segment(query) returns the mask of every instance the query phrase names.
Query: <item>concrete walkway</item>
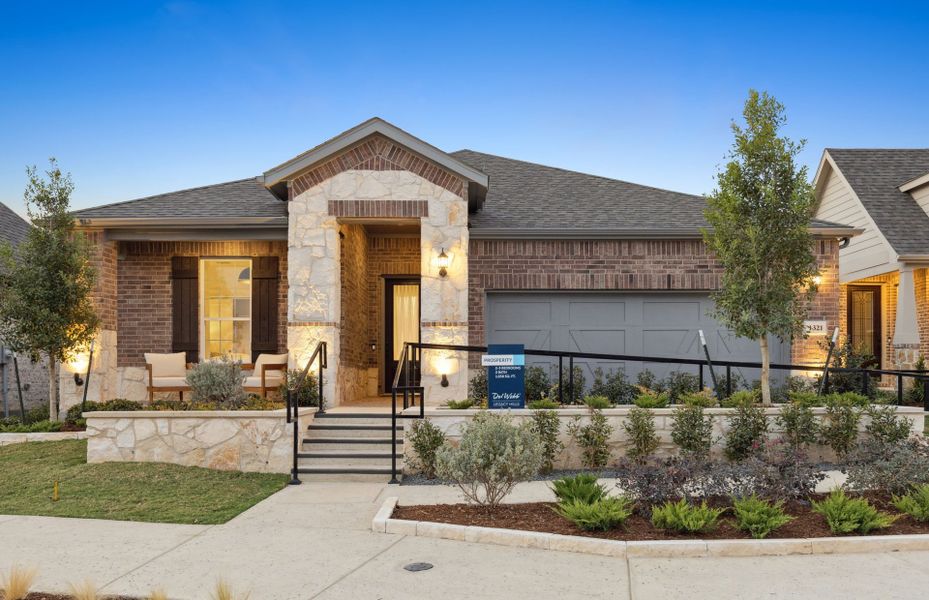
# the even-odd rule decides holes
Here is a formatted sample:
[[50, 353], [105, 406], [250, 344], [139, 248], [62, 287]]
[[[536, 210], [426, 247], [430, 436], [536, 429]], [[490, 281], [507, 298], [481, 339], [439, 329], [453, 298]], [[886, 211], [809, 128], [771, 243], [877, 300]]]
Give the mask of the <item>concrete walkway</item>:
[[[251, 590], [251, 600], [298, 599], [451, 599], [684, 598], [920, 598], [929, 587], [928, 552], [867, 555], [770, 557], [763, 558], [623, 559], [371, 533], [370, 521], [383, 499], [397, 494], [404, 504], [459, 501], [456, 489], [445, 486], [390, 486], [374, 483], [307, 483], [278, 493], [223, 526], [168, 525], [39, 517], [0, 516], [0, 571], [15, 563], [38, 566], [40, 573], [35, 590], [66, 591], [69, 583], [90, 579], [112, 594], [143, 595], [154, 587], [163, 587], [172, 599], [206, 599], [219, 576], [241, 589]], [[542, 500], [551, 497], [543, 482], [519, 485], [512, 501]], [[413, 574], [402, 569], [405, 564], [421, 561], [436, 565], [430, 570]]]

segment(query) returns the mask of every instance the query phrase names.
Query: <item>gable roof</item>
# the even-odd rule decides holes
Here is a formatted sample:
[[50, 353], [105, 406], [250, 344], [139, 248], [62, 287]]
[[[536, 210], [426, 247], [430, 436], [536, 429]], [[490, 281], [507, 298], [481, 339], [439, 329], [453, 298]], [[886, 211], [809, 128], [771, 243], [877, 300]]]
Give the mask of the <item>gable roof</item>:
[[75, 211], [74, 216], [84, 222], [104, 222], [114, 219], [130, 219], [138, 222], [153, 221], [181, 222], [187, 220], [207, 219], [216, 224], [223, 222], [231, 223], [235, 220], [286, 224], [287, 205], [272, 194], [257, 177], [198, 187]]
[[11, 209], [2, 203], [0, 203], [0, 240], [4, 240], [14, 246], [18, 246], [25, 238], [31, 226], [28, 222]]
[[[630, 237], [699, 236], [702, 228], [709, 227], [703, 213], [707, 201], [701, 196], [672, 191], [468, 150], [460, 150], [450, 154], [488, 174], [491, 183], [481, 211], [470, 215], [471, 235], [477, 237], [551, 236], [612, 237], [621, 235]], [[856, 232], [847, 226], [820, 220], [811, 220], [811, 228], [822, 234], [850, 235]]]
[[882, 234], [898, 255], [929, 254], [929, 216], [908, 193], [899, 190], [903, 185], [929, 172], [929, 149], [845, 149], [827, 148], [826, 151], [867, 211]]

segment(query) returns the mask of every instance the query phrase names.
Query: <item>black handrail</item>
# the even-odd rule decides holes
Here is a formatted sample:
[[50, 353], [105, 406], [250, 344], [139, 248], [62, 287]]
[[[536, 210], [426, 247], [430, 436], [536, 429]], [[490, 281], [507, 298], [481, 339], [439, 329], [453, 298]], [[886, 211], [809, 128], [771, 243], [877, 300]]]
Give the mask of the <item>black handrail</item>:
[[[416, 342], [405, 342], [393, 381], [391, 410], [392, 426], [392, 472], [391, 483], [398, 483], [396, 462], [397, 418], [424, 419], [424, 386], [410, 382], [411, 359], [410, 354], [412, 349], [414, 360], [418, 350], [420, 363], [422, 350], [440, 350], [460, 352], [487, 352], [488, 346], [443, 344]], [[525, 349], [524, 355], [558, 357], [558, 374], [559, 402], [563, 403], [564, 395], [562, 378], [564, 357], [569, 359], [568, 396], [573, 402], [574, 394], [573, 364], [575, 358], [606, 360], [618, 362], [643, 362], [665, 364], [691, 365], [699, 367], [701, 386], [703, 379], [703, 367], [709, 363], [708, 359], [678, 358], [630, 355]], [[768, 367], [773, 370], [788, 370], [817, 371], [827, 373], [857, 373], [861, 375], [863, 391], [867, 394], [870, 380], [873, 376], [888, 375], [897, 376], [898, 404], [903, 402], [903, 377], [910, 377], [923, 382], [924, 411], [929, 412], [929, 370], [903, 369], [868, 369], [830, 366], [826, 365], [803, 365], [772, 363]], [[733, 367], [761, 369], [763, 364], [741, 361], [714, 360], [712, 364], [726, 368], [726, 382], [727, 394], [731, 395], [732, 380], [730, 371]], [[415, 405], [417, 391], [420, 395], [418, 413], [405, 414], [409, 397]], [[402, 391], [404, 412], [397, 414], [397, 393]], [[400, 375], [404, 374], [404, 385], [400, 385]]]
[[286, 423], [293, 423], [293, 446], [292, 467], [290, 485], [298, 485], [302, 483], [298, 477], [299, 432], [299, 409], [298, 402], [292, 400], [291, 389], [300, 389], [307, 376], [314, 361], [318, 362], [317, 376], [318, 394], [318, 406], [316, 414], [325, 414], [325, 405], [323, 381], [323, 372], [327, 367], [327, 345], [326, 341], [320, 341], [317, 345], [295, 383], [287, 380], [285, 389], [286, 411]]

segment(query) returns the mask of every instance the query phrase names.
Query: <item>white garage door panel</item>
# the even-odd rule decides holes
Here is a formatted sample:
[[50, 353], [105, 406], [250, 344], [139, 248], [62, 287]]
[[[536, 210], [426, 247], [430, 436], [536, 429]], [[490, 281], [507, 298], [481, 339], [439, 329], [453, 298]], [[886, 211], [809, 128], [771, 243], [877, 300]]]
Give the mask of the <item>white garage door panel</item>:
[[[710, 316], [713, 306], [708, 294], [686, 293], [578, 293], [532, 292], [528, 293], [489, 293], [486, 305], [486, 327], [488, 343], [522, 343], [528, 348], [582, 352], [700, 359], [704, 356], [698, 340], [698, 329], [704, 329], [712, 358], [717, 360], [760, 361], [758, 342], [735, 337]], [[633, 379], [639, 371], [648, 368], [661, 378], [676, 370], [696, 373], [696, 367], [664, 364], [622, 363], [579, 359], [575, 362], [584, 369], [589, 384], [595, 368], [622, 369]], [[772, 339], [772, 362], [789, 362], [789, 345]], [[748, 382], [758, 377], [757, 370], [737, 370]], [[544, 364], [546, 359], [529, 358], [529, 364]], [[724, 368], [716, 372], [723, 377]]]

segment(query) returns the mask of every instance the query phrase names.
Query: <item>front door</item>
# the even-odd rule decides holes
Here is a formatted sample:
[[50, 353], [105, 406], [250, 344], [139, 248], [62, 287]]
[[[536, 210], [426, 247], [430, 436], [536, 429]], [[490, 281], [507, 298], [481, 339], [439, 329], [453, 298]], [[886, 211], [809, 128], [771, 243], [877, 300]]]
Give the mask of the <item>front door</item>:
[[384, 325], [385, 329], [384, 344], [384, 389], [386, 393], [392, 390], [393, 382], [402, 353], [404, 342], [420, 342], [420, 278], [401, 277], [385, 277], [385, 298]]
[[848, 286], [848, 321], [849, 339], [855, 352], [873, 356], [874, 360], [869, 365], [881, 369], [882, 343], [881, 314], [881, 286]]

